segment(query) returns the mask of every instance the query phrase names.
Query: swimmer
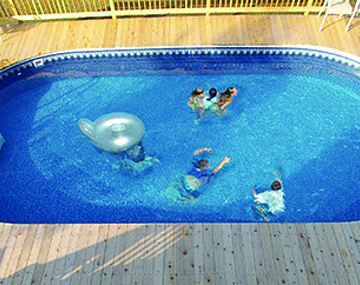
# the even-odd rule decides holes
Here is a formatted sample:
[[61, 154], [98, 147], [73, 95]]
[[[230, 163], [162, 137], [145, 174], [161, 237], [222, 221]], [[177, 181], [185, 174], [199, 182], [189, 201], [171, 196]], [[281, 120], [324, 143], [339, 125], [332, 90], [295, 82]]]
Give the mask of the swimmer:
[[205, 93], [203, 89], [199, 87], [192, 91], [191, 95], [189, 97], [190, 100], [187, 103], [188, 106], [194, 111], [199, 110], [199, 116], [195, 121], [195, 123], [199, 123], [197, 122], [202, 119], [204, 111], [205, 111], [205, 107], [203, 103], [203, 98], [205, 97]]
[[284, 193], [282, 187], [282, 182], [278, 175], [279, 173], [277, 170], [275, 173], [276, 177], [276, 181], [273, 182], [271, 186], [271, 190], [269, 190], [259, 194], [256, 193], [255, 188], [251, 189], [255, 199], [254, 201], [261, 204], [265, 204], [266, 208], [266, 211], [274, 215], [277, 215], [283, 213], [285, 209], [285, 207], [283, 199]]
[[210, 109], [210, 110], [214, 109], [214, 105], [217, 101], [218, 99], [217, 97], [218, 93], [216, 89], [215, 88], [211, 88], [209, 91], [209, 95], [204, 97], [203, 102], [203, 106], [204, 104], [205, 109]]
[[217, 97], [218, 94], [216, 89], [215, 88], [211, 88], [209, 91], [209, 95], [204, 96], [203, 98], [203, 102], [204, 110], [199, 118], [195, 120], [195, 123], [198, 124], [203, 117], [204, 112], [209, 109], [210, 111], [214, 112], [216, 111], [216, 107], [215, 109], [214, 105], [217, 101], [218, 98]]
[[140, 172], [153, 165], [153, 162], [159, 162], [159, 160], [148, 156], [146, 156], [145, 148], [143, 146], [141, 141], [140, 143], [128, 150], [120, 154], [122, 168], [126, 170], [131, 170], [135, 171]]
[[210, 177], [216, 174], [225, 164], [230, 162], [230, 159], [227, 155], [222, 161], [214, 170], [210, 170], [209, 160], [198, 159], [199, 154], [205, 151], [211, 153], [214, 151], [210, 148], [203, 148], [198, 150], [193, 153], [194, 157], [193, 158], [193, 167], [186, 175], [183, 181], [184, 187], [188, 193], [197, 198], [199, 195], [198, 191], [199, 187], [205, 183], [206, 178], [208, 178], [207, 181], [209, 181]]
[[144, 160], [146, 154], [145, 149], [142, 144], [142, 142], [140, 142], [140, 143], [130, 149], [125, 152], [124, 157], [125, 159], [129, 159], [137, 163]]
[[214, 104], [214, 106], [216, 110], [216, 114], [220, 116], [222, 116], [227, 113], [226, 112], [225, 108], [232, 103], [232, 101], [233, 97], [237, 95], [237, 91], [235, 87], [229, 87], [224, 93], [220, 93], [220, 97], [218, 101]]

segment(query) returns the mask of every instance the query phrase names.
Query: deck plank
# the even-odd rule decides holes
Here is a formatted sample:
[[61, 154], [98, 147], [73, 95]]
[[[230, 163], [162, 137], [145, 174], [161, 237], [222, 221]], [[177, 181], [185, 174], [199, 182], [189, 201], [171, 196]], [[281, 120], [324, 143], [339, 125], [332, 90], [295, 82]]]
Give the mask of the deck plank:
[[292, 253], [294, 263], [295, 267], [295, 271], [294, 273], [297, 277], [299, 285], [300, 284], [310, 284], [305, 271], [305, 267], [303, 257], [300, 249], [300, 245], [295, 225], [287, 225], [286, 229], [288, 232], [288, 237], [290, 242], [290, 246]]
[[27, 266], [25, 271], [24, 278], [21, 284], [28, 285], [32, 284], [32, 280], [36, 280], [36, 276], [34, 276], [36, 272], [36, 266], [38, 263], [39, 258], [40, 260], [40, 252], [42, 248], [43, 244], [43, 239], [46, 239], [45, 235], [48, 234], [49, 227], [45, 227], [44, 225], [38, 225], [36, 235], [33, 243], [31, 249], [30, 256], [28, 262], [28, 266]]
[[128, 229], [127, 230], [127, 225], [117, 225], [117, 234], [116, 238], [115, 257], [111, 260], [108, 261], [108, 265], [112, 267], [111, 282], [110, 284], [115, 285], [119, 284], [119, 279], [121, 281], [124, 270], [123, 257], [124, 259], [125, 248], [126, 244], [125, 243], [125, 237], [127, 233]]
[[107, 233], [107, 237], [104, 241], [106, 244], [105, 250], [103, 252], [103, 264], [98, 267], [94, 272], [96, 273], [97, 271], [101, 270], [102, 274], [101, 275], [101, 280], [98, 284], [111, 284], [112, 269], [111, 264], [113, 261], [115, 257], [116, 253], [116, 248], [118, 229], [118, 225], [114, 224], [109, 224], [111, 225], [108, 225]]
[[21, 248], [21, 254], [18, 260], [17, 266], [16, 267], [13, 272], [12, 276], [11, 284], [21, 284], [22, 281], [24, 277], [25, 271], [26, 266], [27, 266], [30, 255], [31, 250], [35, 237], [37, 229], [37, 225], [32, 225], [28, 227], [25, 239], [23, 244]]
[[[151, 246], [153, 245], [151, 237], [147, 231], [149, 227], [148, 225], [144, 225], [136, 229], [136, 237], [134, 241], [135, 242], [131, 260], [132, 270], [130, 267], [128, 272], [132, 271], [131, 276], [131, 283], [123, 283], [126, 284], [141, 284], [143, 278], [144, 270], [144, 257], [149, 250], [151, 250]], [[147, 275], [152, 273], [150, 272], [146, 272]]]
[[341, 244], [338, 243], [342, 239], [338, 239], [336, 236], [337, 234], [339, 235], [341, 233], [335, 233], [333, 226], [329, 223], [325, 223], [327, 224], [323, 224], [323, 229], [324, 235], [326, 235], [327, 240], [329, 244], [331, 255], [336, 272], [337, 277], [338, 275], [339, 283], [341, 284], [345, 283], [349, 284], [353, 284], [349, 278], [350, 275], [347, 274], [347, 270], [346, 265], [342, 257], [341, 248]]
[[[155, 239], [156, 247], [150, 258], [153, 256], [154, 260], [153, 265], [153, 279], [152, 284], [163, 284], [164, 269], [165, 263], [165, 253], [166, 247], [167, 235], [165, 230], [166, 228], [164, 224], [156, 224], [155, 227], [155, 235], [156, 233]], [[143, 279], [143, 284], [147, 284], [146, 280]]]
[[279, 284], [288, 284], [289, 282], [285, 274], [286, 270], [286, 266], [284, 258], [284, 253], [279, 233], [277, 224], [269, 224], [269, 229], [272, 253], [273, 253], [275, 264], [276, 269], [277, 267], [276, 275], [277, 273], [277, 279], [279, 280]]
[[72, 234], [73, 230], [75, 232], [78, 227], [71, 224], [65, 224], [63, 230], [60, 242], [56, 260], [54, 262], [54, 267], [53, 269], [51, 282], [49, 284], [53, 285], [57, 285], [60, 284], [60, 279], [64, 271], [66, 256], [69, 252], [69, 247], [70, 241]]
[[60, 279], [62, 284], [79, 284], [80, 272], [82, 270], [83, 264], [85, 261], [85, 253], [83, 249], [86, 247], [87, 243], [88, 236], [90, 229], [90, 225], [84, 224], [85, 225], [80, 225], [73, 230], [71, 234], [71, 238], [68, 249], [70, 254], [66, 256], [64, 271]]
[[[141, 261], [141, 267], [138, 267], [139, 282], [136, 284], [145, 284], [150, 283], [149, 280], [154, 280], [154, 276], [159, 273], [155, 271], [154, 264], [158, 257], [159, 251], [159, 236], [157, 232], [157, 228], [155, 224], [144, 225], [145, 231], [144, 239], [145, 245], [140, 257]], [[159, 267], [155, 269], [159, 272]]]
[[107, 224], [102, 224], [98, 225], [98, 229], [99, 227], [97, 239], [95, 247], [95, 251], [93, 265], [92, 269], [89, 274], [91, 275], [91, 282], [86, 284], [101, 284], [103, 273], [104, 272], [105, 256], [104, 252], [106, 251], [109, 231], [109, 225]]
[[220, 226], [223, 236], [224, 249], [223, 247], [224, 260], [225, 278], [226, 284], [236, 284], [237, 281], [236, 276], [236, 265], [234, 257], [235, 253], [235, 248], [233, 244], [232, 236], [232, 232], [231, 225], [229, 224], [224, 224]]
[[189, 224], [185, 229], [183, 240], [183, 259], [184, 257], [183, 268], [184, 276], [183, 280], [183, 284], [195, 284], [195, 276], [194, 249], [194, 234], [195, 230], [193, 224]]
[[245, 269], [244, 258], [242, 247], [242, 228], [240, 224], [231, 224], [231, 230], [232, 234], [231, 236], [233, 240], [234, 251], [235, 273], [237, 284], [247, 284], [244, 274]]
[[356, 270], [352, 261], [348, 247], [345, 238], [342, 225], [337, 223], [333, 224], [331, 224], [331, 228], [332, 226], [334, 232], [334, 236], [338, 245], [338, 252], [339, 256], [342, 260], [343, 268], [345, 269], [345, 273], [347, 277], [349, 280], [349, 284], [360, 284], [360, 282], [357, 276]]
[[0, 279], [4, 279], [8, 277], [7, 275], [6, 277], [6, 272], [12, 252], [12, 251], [14, 247], [13, 246], [16, 241], [15, 235], [18, 233], [20, 226], [21, 225], [4, 224], [3, 229], [1, 236], [0, 245], [1, 252], [0, 257], [1, 255], [0, 266]]
[[204, 266], [204, 280], [205, 284], [215, 284], [215, 278], [214, 273], [216, 272], [215, 267], [215, 263], [214, 259], [215, 259], [213, 247], [213, 227], [207, 224], [204, 224], [202, 228], [203, 228], [202, 232], [203, 236]]
[[[307, 278], [308, 284], [323, 284], [318, 277], [316, 273], [315, 257], [314, 257], [309, 239], [310, 239], [306, 230], [304, 226], [304, 224], [296, 224], [296, 226], [293, 225], [294, 230], [293, 234], [295, 235], [296, 233], [298, 240], [298, 246], [296, 255], [302, 255], [302, 257], [298, 256], [297, 258], [302, 259], [303, 263], [304, 273], [306, 274]], [[302, 271], [302, 268], [298, 269]]]
[[123, 274], [122, 279], [122, 284], [132, 284], [132, 278], [136, 270], [135, 266], [133, 261], [134, 261], [138, 253], [142, 248], [141, 241], [142, 243], [141, 237], [139, 241], [139, 234], [144, 231], [144, 225], [127, 225], [127, 232], [125, 236], [125, 250], [121, 262], [124, 266]]
[[334, 263], [333, 250], [328, 242], [327, 237], [328, 234], [334, 234], [330, 232], [326, 233], [323, 224], [320, 224], [315, 227], [316, 234], [318, 238], [319, 246], [323, 261], [326, 269], [326, 273], [328, 277], [330, 284], [342, 284], [341, 280], [339, 278], [339, 272], [336, 271], [336, 268]]
[[5, 281], [10, 278], [11, 278], [11, 260], [13, 253], [13, 252], [17, 250], [15, 246], [18, 238], [18, 234], [22, 232], [21, 231], [22, 226], [20, 225], [16, 225], [7, 224], [5, 227], [4, 233], [4, 238], [3, 247], [1, 247], [2, 252], [3, 251], [1, 260], [0, 261], [0, 280], [5, 280]]
[[349, 223], [342, 223], [341, 226], [343, 230], [344, 236], [344, 238], [347, 244], [347, 249], [352, 260], [352, 263], [356, 272], [357, 279], [360, 280], [360, 253], [357, 248], [356, 246], [356, 242], [357, 242], [352, 231]]
[[171, 225], [167, 225], [168, 226], [165, 226], [164, 234], [165, 232], [166, 245], [170, 245], [168, 246], [170, 247], [165, 250], [164, 259], [164, 267], [163, 284], [174, 284], [175, 270], [175, 250], [176, 250], [174, 245], [176, 240], [175, 235], [175, 227]]
[[287, 230], [287, 225], [283, 226], [278, 225], [278, 234], [280, 238], [280, 240], [282, 244], [284, 259], [285, 265], [285, 278], [287, 278], [288, 279], [290, 284], [300, 284], [298, 278], [297, 279], [296, 269], [294, 261], [294, 257], [293, 252], [291, 246], [290, 237]]
[[[323, 284], [331, 284], [333, 283], [328, 280], [328, 275], [323, 258], [322, 249], [320, 248], [320, 244], [321, 240], [318, 240], [317, 235], [317, 231], [316, 233], [315, 229], [318, 225], [319, 224], [313, 225], [315, 224], [305, 224], [305, 227], [308, 238], [309, 246], [311, 247], [313, 259], [316, 267], [316, 271], [315, 271], [320, 282], [318, 283]], [[311, 255], [307, 255], [307, 258], [311, 258]]]
[[32, 284], [41, 284], [41, 281], [44, 275], [45, 267], [45, 266], [50, 249], [53, 238], [54, 240], [55, 234], [54, 236], [54, 231], [56, 227], [55, 225], [44, 225], [45, 229], [44, 235], [40, 246], [36, 264], [35, 263], [35, 268], [31, 281]]
[[200, 224], [194, 224], [194, 246], [193, 250], [194, 254], [194, 284], [205, 284], [204, 275], [204, 245], [203, 236], [202, 225]]
[[[4, 284], [11, 284], [11, 280], [12, 278], [13, 272], [16, 272], [16, 267], [17, 267], [20, 255], [22, 252], [22, 248], [24, 244], [26, 236], [29, 226], [17, 226], [19, 227], [14, 226], [13, 229], [10, 234], [10, 240], [8, 240], [7, 248], [12, 247], [15, 249], [6, 251], [4, 258], [7, 259], [7, 266], [3, 266], [6, 270], [5, 272], [0, 274], [5, 278]], [[2, 264], [1, 267], [2, 269]]]
[[255, 258], [253, 251], [252, 244], [252, 240], [251, 229], [249, 224], [244, 224], [241, 226], [242, 230], [242, 249], [244, 253], [245, 275], [245, 279], [248, 285], [249, 284], [256, 284], [258, 283], [256, 278], [257, 276], [257, 272], [255, 268], [256, 268], [258, 262], [254, 262]]
[[[280, 284], [279, 276], [278, 276], [276, 268], [275, 258], [273, 254], [272, 248], [272, 244], [270, 238], [270, 232], [269, 227], [267, 224], [263, 224], [258, 226], [258, 235], [262, 242], [262, 249], [264, 257], [264, 265], [265, 271], [266, 269], [265, 275], [269, 281], [270, 284]], [[307, 283], [302, 283], [305, 284]]]
[[259, 224], [250, 224], [250, 228], [251, 246], [253, 254], [255, 270], [256, 272], [256, 277], [257, 283], [259, 283], [261, 279], [263, 284], [273, 284], [274, 280], [268, 276], [266, 268], [266, 263], [264, 258], [263, 243], [263, 242], [260, 235], [259, 234]]
[[51, 242], [49, 246], [49, 251], [44, 264], [44, 273], [40, 284], [46, 285], [50, 284], [53, 277], [52, 273], [53, 273], [54, 268], [55, 264], [55, 260], [57, 259], [59, 248], [59, 246], [64, 228], [64, 225], [56, 225], [58, 226], [54, 226], [54, 229]]
[[181, 285], [183, 282], [182, 276], [182, 272], [184, 272], [184, 253], [188, 254], [185, 252], [184, 239], [185, 238], [183, 238], [185, 234], [187, 229], [187, 225], [183, 225], [183, 226], [176, 228], [175, 235], [175, 239], [174, 244], [175, 250], [173, 258], [175, 260], [174, 263], [174, 279], [175, 283], [173, 284]]
[[214, 251], [215, 273], [215, 284], [226, 284], [225, 272], [224, 255], [223, 251], [225, 246], [223, 239], [222, 227], [218, 224], [214, 224], [212, 233], [213, 233], [213, 245]]

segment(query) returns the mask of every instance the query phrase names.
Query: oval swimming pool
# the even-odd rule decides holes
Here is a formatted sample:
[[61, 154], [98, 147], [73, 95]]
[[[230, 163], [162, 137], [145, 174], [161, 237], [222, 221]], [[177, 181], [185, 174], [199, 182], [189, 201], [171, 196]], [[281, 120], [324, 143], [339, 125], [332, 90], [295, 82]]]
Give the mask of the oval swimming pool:
[[[254, 210], [252, 188], [256, 186], [257, 192], [268, 190], [275, 177], [274, 172], [279, 171], [284, 187], [285, 212], [269, 222], [323, 222], [360, 220], [360, 201], [357, 194], [360, 187], [359, 167], [360, 163], [360, 59], [334, 50], [322, 50], [312, 47], [197, 47], [191, 48], [171, 48], [84, 50], [45, 55], [16, 64], [0, 72], [0, 133], [6, 141], [0, 152], [0, 198], [3, 202], [0, 208], [0, 222], [27, 223], [129, 223], [174, 222], [262, 222], [261, 218]], [[85, 118], [94, 121], [101, 116], [113, 112], [125, 112], [137, 116], [145, 124], [145, 135], [142, 141], [148, 155], [160, 160], [144, 172], [132, 173], [121, 170], [117, 156], [97, 151], [79, 131], [77, 125], [78, 119]], [[232, 160], [203, 187], [203, 191], [197, 200], [179, 204], [176, 194], [167, 190], [172, 181], [178, 180], [192, 168], [192, 152], [203, 147], [211, 147], [215, 152], [204, 156], [214, 168], [227, 154]], [[197, 116], [186, 104], [191, 91], [198, 87], [203, 87], [207, 93], [212, 86], [224, 92], [228, 86], [237, 87], [238, 94], [227, 108], [230, 112], [221, 118], [207, 112], [199, 124], [193, 123]]]

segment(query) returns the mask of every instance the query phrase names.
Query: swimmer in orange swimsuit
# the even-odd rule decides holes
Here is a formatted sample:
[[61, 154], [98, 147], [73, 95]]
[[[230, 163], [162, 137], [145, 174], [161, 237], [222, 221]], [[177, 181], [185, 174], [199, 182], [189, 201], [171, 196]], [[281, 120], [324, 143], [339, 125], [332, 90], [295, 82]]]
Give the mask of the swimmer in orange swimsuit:
[[237, 95], [237, 91], [235, 87], [229, 87], [225, 92], [220, 94], [220, 98], [219, 99], [214, 105], [214, 106], [216, 109], [216, 113], [219, 115], [224, 115], [223, 112], [226, 107], [232, 103], [232, 98]]

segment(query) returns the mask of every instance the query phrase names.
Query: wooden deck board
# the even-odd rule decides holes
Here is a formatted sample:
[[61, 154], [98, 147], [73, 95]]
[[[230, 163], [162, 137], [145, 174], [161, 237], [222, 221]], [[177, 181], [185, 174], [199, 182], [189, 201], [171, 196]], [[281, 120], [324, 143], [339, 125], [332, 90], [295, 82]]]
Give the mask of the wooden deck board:
[[340, 224], [336, 223], [331, 225], [334, 231], [334, 235], [336, 239], [338, 245], [338, 249], [340, 257], [347, 276], [349, 280], [349, 284], [360, 284], [360, 280], [357, 277], [357, 273], [355, 268], [352, 262], [350, 254], [348, 249], [343, 230], [343, 228]]
[[[242, 250], [244, 253], [244, 262], [245, 266], [244, 271], [245, 279], [247, 284], [257, 284], [257, 282], [256, 275], [257, 277], [256, 267], [259, 261], [260, 260], [255, 260], [255, 251], [252, 246], [252, 240], [251, 229], [249, 224], [243, 224], [242, 227]], [[258, 247], [255, 248], [258, 249]]]
[[[298, 224], [295, 226], [291, 225], [294, 236], [296, 233], [298, 240], [298, 248], [296, 249], [297, 255], [302, 255], [297, 258], [301, 258], [303, 263], [301, 267], [297, 267], [300, 272], [306, 274], [307, 279], [309, 284], [324, 284], [319, 281], [319, 279], [316, 273], [315, 275], [316, 269], [314, 258], [309, 240], [309, 237], [303, 224]], [[303, 272], [300, 271], [303, 270]]]
[[57, 259], [57, 255], [59, 250], [59, 246], [62, 235], [62, 233], [64, 229], [64, 225], [59, 225], [54, 228], [54, 233], [53, 231], [51, 243], [49, 247], [49, 251], [45, 261], [44, 264], [44, 273], [42, 279], [41, 284], [50, 284], [53, 277], [52, 274], [54, 269], [55, 263], [54, 261]]
[[270, 224], [269, 227], [270, 239], [272, 247], [271, 247], [274, 258], [275, 264], [276, 269], [277, 267], [277, 271], [273, 273], [276, 274], [279, 281], [279, 284], [287, 284], [288, 282], [286, 275], [286, 267], [283, 248], [281, 244], [281, 240], [279, 235], [278, 228], [276, 224]]
[[[306, 232], [308, 237], [309, 247], [311, 247], [312, 251], [312, 255], [314, 258], [315, 265], [316, 269], [314, 272], [317, 276], [320, 282], [320, 284], [333, 284], [331, 283], [330, 283], [328, 278], [329, 274], [326, 270], [323, 258], [323, 253], [320, 248], [319, 243], [315, 229], [318, 225], [319, 224], [306, 224], [305, 227]], [[310, 259], [311, 255], [308, 255], [307, 258]]]
[[32, 281], [34, 273], [36, 268], [36, 264], [38, 264], [38, 260], [41, 259], [39, 255], [41, 249], [42, 249], [46, 228], [42, 225], [35, 226], [37, 229], [36, 235], [30, 252], [30, 256], [28, 262], [28, 264], [25, 271], [24, 278], [21, 284], [25, 284], [28, 285], [32, 284]]
[[231, 224], [231, 236], [233, 240], [234, 249], [234, 253], [235, 271], [235, 275], [237, 282], [237, 284], [247, 284], [244, 274], [245, 265], [244, 262], [244, 253], [242, 249], [242, 229], [240, 224]]
[[60, 284], [60, 276], [63, 274], [65, 265], [65, 260], [64, 256], [69, 253], [68, 248], [72, 234], [73, 229], [75, 232], [76, 226], [69, 224], [64, 225], [64, 226], [57, 254], [56, 259], [54, 262], [54, 267], [53, 269], [51, 282], [49, 284], [53, 285], [57, 285]]
[[[201, 284], [360, 284], [360, 222], [350, 223], [320, 224], [168, 224], [132, 225], [113, 224], [93, 225], [68, 224], [62, 225], [34, 225], [0, 224], [0, 284], [26, 285], [30, 284]], [[114, 22], [110, 19], [44, 22], [20, 25], [4, 29], [2, 36], [4, 42], [0, 44], [0, 67], [37, 55], [72, 49], [153, 46], [270, 45], [311, 45], [327, 47], [360, 56], [360, 25], [354, 25], [348, 33], [343, 33], [348, 19], [339, 20], [330, 15], [321, 34], [318, 29], [322, 19], [315, 16], [287, 15], [218, 15], [209, 17], [199, 16], [190, 16], [142, 18], [123, 18]]]
[[356, 246], [356, 241], [354, 237], [354, 235], [351, 229], [350, 224], [346, 223], [341, 224], [342, 228], [343, 228], [344, 238], [346, 241], [346, 245], [345, 247], [347, 250], [351, 259], [351, 262], [356, 272], [357, 279], [360, 280], [360, 254]]

